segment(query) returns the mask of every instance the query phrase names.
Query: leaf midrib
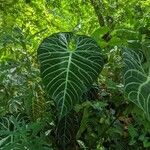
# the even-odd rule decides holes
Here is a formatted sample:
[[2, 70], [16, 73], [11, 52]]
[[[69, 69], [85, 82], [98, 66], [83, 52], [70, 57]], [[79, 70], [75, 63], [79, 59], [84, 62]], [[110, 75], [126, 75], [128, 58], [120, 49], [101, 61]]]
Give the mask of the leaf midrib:
[[61, 108], [60, 117], [61, 118], [63, 112], [64, 106], [66, 95], [68, 83], [69, 79], [68, 81], [69, 75], [70, 66], [72, 57], [72, 52], [70, 52], [68, 62], [67, 68], [65, 82], [66, 80], [65, 85], [63, 97], [62, 104]]

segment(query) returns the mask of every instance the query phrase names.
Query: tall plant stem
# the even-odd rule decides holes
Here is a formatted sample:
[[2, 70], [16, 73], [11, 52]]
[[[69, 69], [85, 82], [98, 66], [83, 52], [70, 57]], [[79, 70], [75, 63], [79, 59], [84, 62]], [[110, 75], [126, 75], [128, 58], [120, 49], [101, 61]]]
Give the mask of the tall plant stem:
[[99, 0], [91, 0], [91, 3], [93, 6], [99, 22], [99, 24], [101, 27], [106, 25], [105, 24], [104, 18], [101, 12], [101, 4]]

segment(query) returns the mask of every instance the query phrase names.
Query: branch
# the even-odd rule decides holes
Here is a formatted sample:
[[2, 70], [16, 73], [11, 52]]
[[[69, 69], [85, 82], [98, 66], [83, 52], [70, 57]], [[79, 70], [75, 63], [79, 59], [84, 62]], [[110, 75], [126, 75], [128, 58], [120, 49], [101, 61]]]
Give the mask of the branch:
[[[101, 5], [100, 0], [90, 0], [92, 5], [93, 5], [95, 12], [97, 16], [100, 27], [107, 26], [107, 22], [105, 25], [105, 21], [103, 16], [101, 12], [102, 7], [101, 9], [101, 7], [102, 3]], [[109, 33], [108, 31], [105, 35], [104, 34], [102, 38], [107, 42], [111, 39], [110, 31]]]
[[104, 26], [105, 26], [105, 24], [103, 16], [101, 12], [100, 11], [101, 9], [99, 0], [91, 0], [91, 4], [93, 5], [95, 12], [98, 18], [99, 24], [101, 27]]

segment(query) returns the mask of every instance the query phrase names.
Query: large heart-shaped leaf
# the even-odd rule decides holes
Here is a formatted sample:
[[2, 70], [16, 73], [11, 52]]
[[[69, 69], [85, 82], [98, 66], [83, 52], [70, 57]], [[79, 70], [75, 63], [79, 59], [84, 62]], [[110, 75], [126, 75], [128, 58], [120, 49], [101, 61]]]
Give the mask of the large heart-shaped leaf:
[[143, 65], [144, 55], [142, 52], [138, 52], [138, 53], [132, 50], [125, 49], [123, 54], [125, 63], [125, 72], [124, 76], [125, 94], [127, 95], [128, 99], [132, 101], [133, 102], [144, 111], [148, 119], [150, 120], [150, 73]]
[[83, 93], [96, 79], [102, 69], [104, 63], [100, 48], [94, 40], [89, 37], [80, 35], [75, 35], [69, 32], [61, 33], [54, 34], [44, 40], [39, 47], [38, 52], [38, 57], [40, 62], [41, 68], [41, 72], [43, 79], [43, 81], [49, 94], [56, 103], [57, 108], [58, 112], [60, 118], [64, 117], [73, 107], [80, 99]]

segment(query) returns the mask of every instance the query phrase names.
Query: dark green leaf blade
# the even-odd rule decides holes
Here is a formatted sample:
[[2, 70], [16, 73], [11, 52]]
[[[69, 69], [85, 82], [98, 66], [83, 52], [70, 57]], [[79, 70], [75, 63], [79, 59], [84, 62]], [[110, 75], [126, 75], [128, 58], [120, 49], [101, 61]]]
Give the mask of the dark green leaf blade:
[[124, 83], [125, 87], [124, 88], [125, 93], [129, 100], [130, 100], [143, 110], [149, 120], [150, 120], [150, 74], [143, 68], [143, 64], [142, 64], [144, 56], [142, 53], [136, 53], [136, 52], [131, 50], [125, 49], [123, 55], [125, 63]]
[[40, 62], [43, 81], [46, 87], [49, 94], [56, 103], [57, 108], [58, 112], [60, 118], [64, 117], [73, 107], [80, 99], [80, 98], [87, 88], [89, 86], [95, 81], [103, 67], [104, 63], [100, 48], [94, 40], [89, 37], [85, 36], [77, 35], [67, 32], [61, 33], [54, 34], [49, 37], [45, 39], [39, 47], [38, 52], [38, 57]]

